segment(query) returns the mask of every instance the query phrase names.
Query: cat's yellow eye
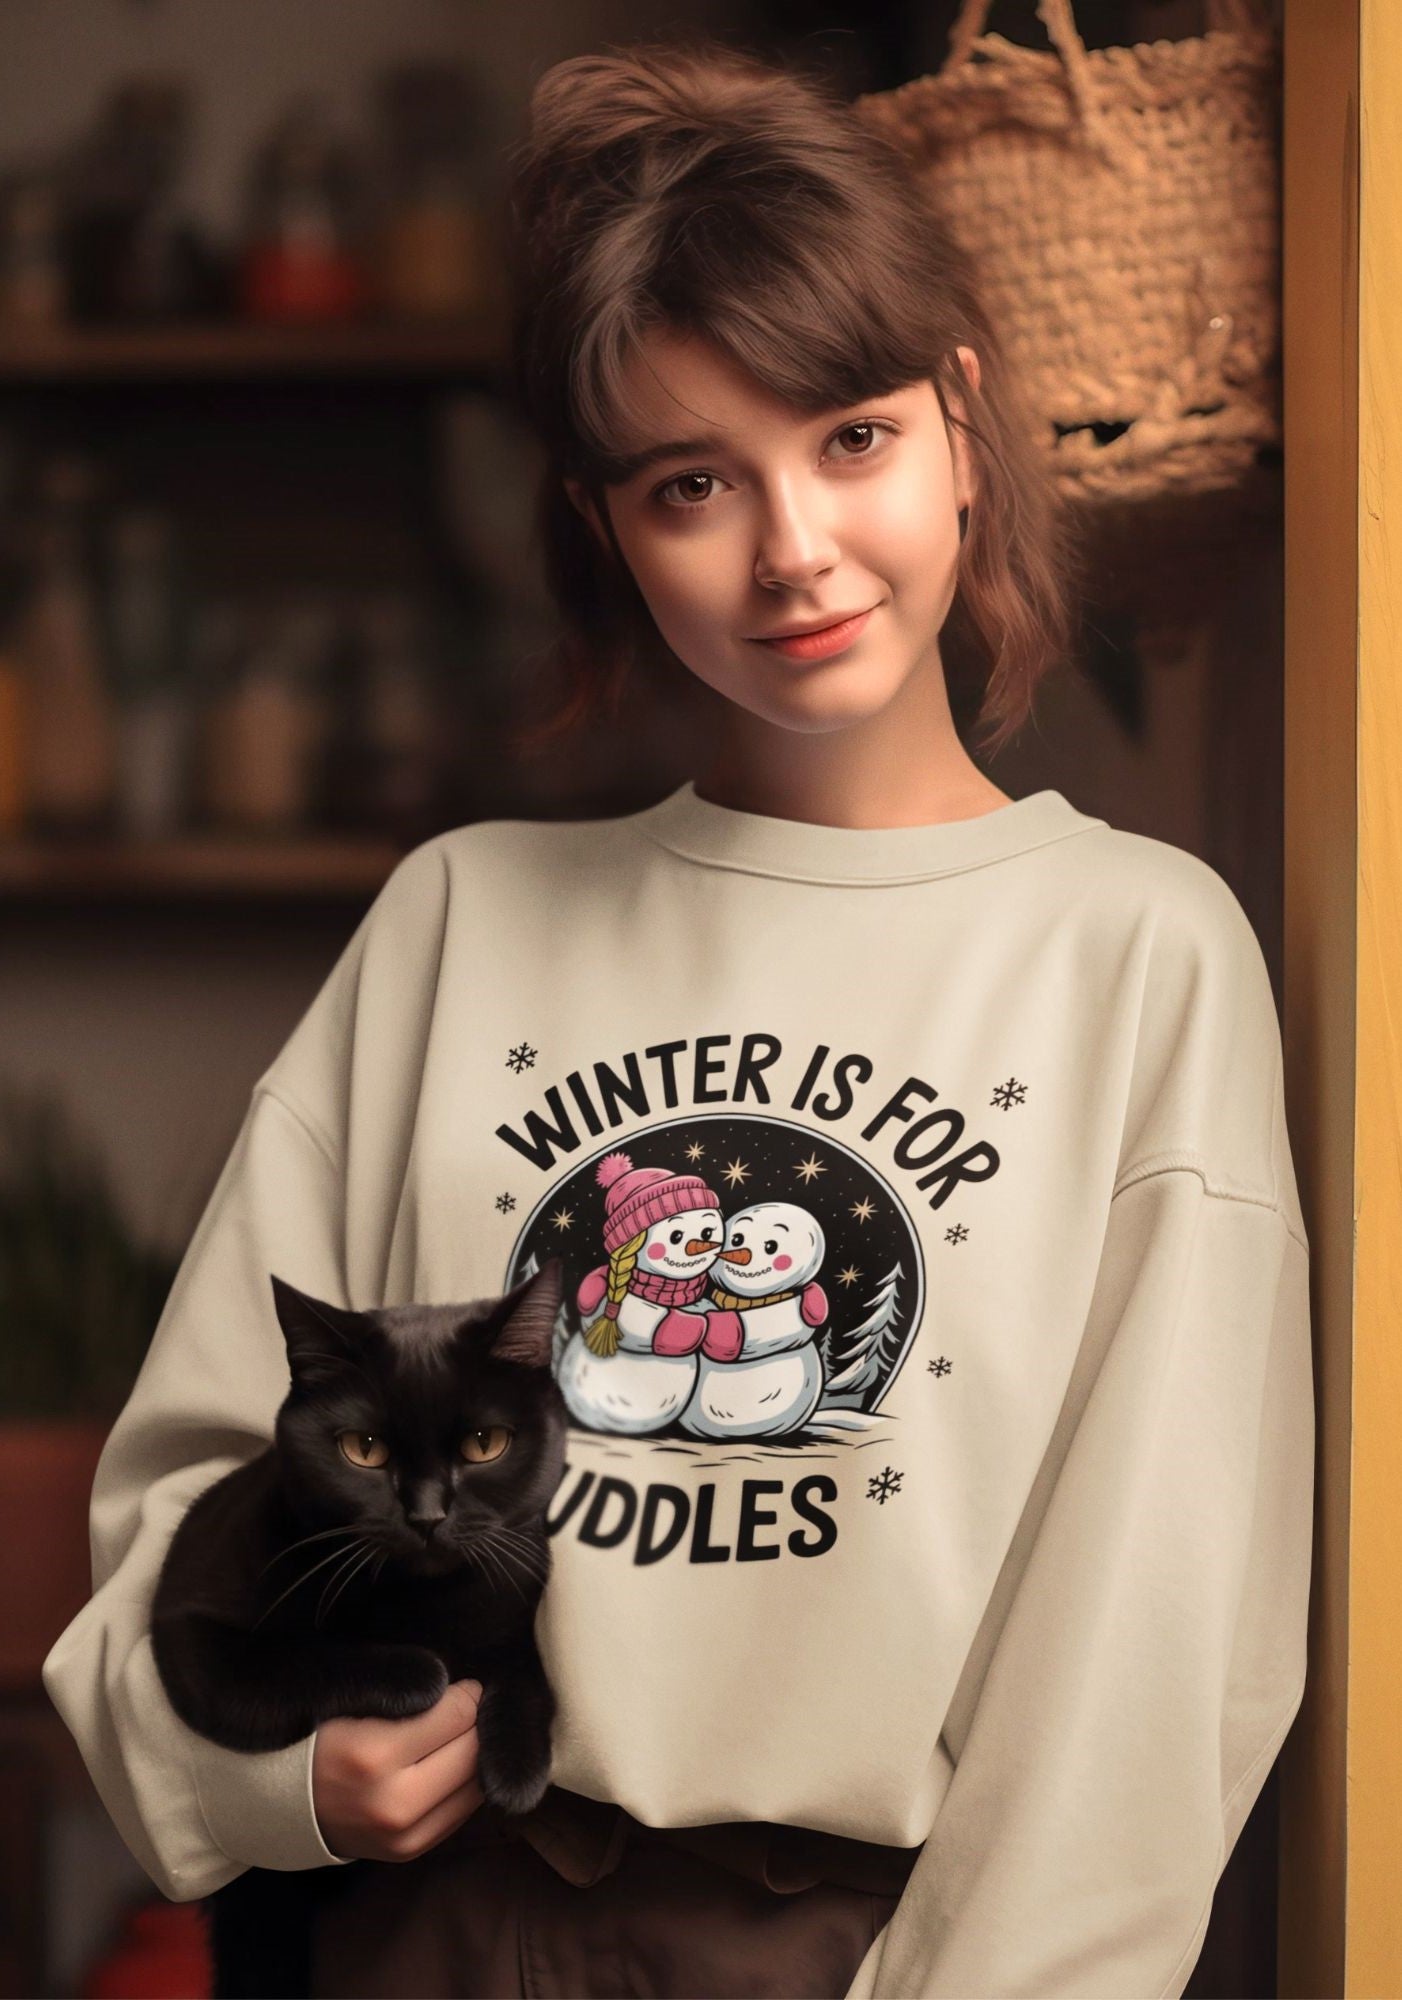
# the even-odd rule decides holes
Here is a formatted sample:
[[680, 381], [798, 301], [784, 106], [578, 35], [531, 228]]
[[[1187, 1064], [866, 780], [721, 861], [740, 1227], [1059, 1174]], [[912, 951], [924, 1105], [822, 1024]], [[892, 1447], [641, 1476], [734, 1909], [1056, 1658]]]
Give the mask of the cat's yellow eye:
[[338, 1441], [342, 1453], [350, 1463], [361, 1469], [374, 1469], [384, 1466], [390, 1455], [387, 1443], [381, 1438], [369, 1433], [358, 1433], [347, 1430], [339, 1434]]
[[469, 1462], [479, 1463], [488, 1462], [501, 1456], [511, 1442], [512, 1432], [508, 1427], [496, 1425], [470, 1432], [464, 1440], [461, 1448], [462, 1456]]

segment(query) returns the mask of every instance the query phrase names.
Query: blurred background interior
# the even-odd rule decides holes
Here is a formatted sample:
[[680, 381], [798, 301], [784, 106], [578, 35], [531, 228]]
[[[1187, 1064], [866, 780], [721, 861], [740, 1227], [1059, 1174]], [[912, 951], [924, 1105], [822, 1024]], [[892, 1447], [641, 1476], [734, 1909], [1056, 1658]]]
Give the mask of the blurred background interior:
[[[849, 94], [889, 90], [940, 67], [956, 0], [526, 0], [512, 8], [420, 0], [2, 0], [0, 46], [0, 1430], [0, 1989], [11, 1994], [207, 1994], [199, 1908], [163, 1905], [118, 1838], [38, 1680], [43, 1654], [89, 1592], [87, 1506], [96, 1453], [140, 1363], [176, 1264], [240, 1123], [251, 1084], [279, 1048], [399, 854], [441, 828], [490, 816], [590, 817], [650, 804], [691, 774], [682, 687], [649, 688], [623, 717], [528, 761], [511, 753], [552, 628], [529, 526], [536, 458], [508, 414], [497, 200], [533, 80], [552, 61], [637, 34], [699, 27], [833, 74]], [[1227, 878], [1253, 921], [1280, 991], [1282, 453], [1262, 445], [1225, 500], [1098, 526], [1078, 652], [1044, 687], [1035, 725], [985, 768], [1012, 796], [1055, 786], [1083, 810], [1197, 852]], [[1190, 1994], [1274, 1993], [1274, 1788], [1269, 1783], [1225, 1878]], [[1077, 0], [1076, 19], [1089, 47], [1200, 34], [1199, 0]], [[1045, 50], [1031, 0], [1003, 0], [990, 26]]]

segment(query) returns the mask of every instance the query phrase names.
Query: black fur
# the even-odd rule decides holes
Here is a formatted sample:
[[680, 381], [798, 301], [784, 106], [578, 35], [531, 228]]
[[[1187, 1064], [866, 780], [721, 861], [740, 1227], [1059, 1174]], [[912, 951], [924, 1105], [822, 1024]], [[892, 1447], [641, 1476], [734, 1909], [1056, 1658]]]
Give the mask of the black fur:
[[[506, 1295], [459, 1305], [411, 1305], [350, 1311], [311, 1298], [274, 1276], [271, 1283], [292, 1377], [269, 1448], [200, 1494], [179, 1525], [160, 1573], [151, 1617], [152, 1652], [173, 1708], [191, 1728], [228, 1747], [255, 1753], [292, 1744], [335, 1715], [405, 1718], [433, 1706], [453, 1679], [480, 1679], [478, 1778], [489, 1805], [507, 1815], [529, 1812], [548, 1787], [554, 1702], [533, 1637], [534, 1614], [550, 1567], [544, 1514], [563, 1472], [568, 1413], [550, 1367], [562, 1263], [555, 1257]], [[253, 1869], [210, 1898], [219, 1995], [306, 1992], [308, 1908], [322, 1893], [343, 1893], [351, 1866], [290, 1873]], [[464, 1459], [468, 1437], [491, 1451], [509, 1431], [507, 1448], [483, 1463]], [[338, 1440], [346, 1433], [361, 1459], [389, 1455], [378, 1469], [351, 1463]]]

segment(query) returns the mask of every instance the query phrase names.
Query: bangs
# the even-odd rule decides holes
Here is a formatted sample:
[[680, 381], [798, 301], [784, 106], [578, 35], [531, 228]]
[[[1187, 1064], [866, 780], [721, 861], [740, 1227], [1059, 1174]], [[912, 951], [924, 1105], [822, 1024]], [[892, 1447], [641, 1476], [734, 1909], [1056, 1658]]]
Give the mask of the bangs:
[[797, 413], [812, 416], [935, 377], [939, 360], [922, 300], [892, 281], [891, 261], [880, 231], [786, 176], [784, 198], [767, 200], [764, 174], [752, 174], [737, 200], [732, 170], [726, 170], [729, 194], [689, 189], [686, 212], [667, 219], [633, 284], [595, 312], [570, 360], [571, 425], [584, 478], [609, 486], [631, 476], [636, 424], [629, 407], [627, 377], [645, 336], [658, 332], [703, 339]]
[[[1045, 456], [981, 299], [972, 259], [925, 198], [903, 150], [827, 85], [742, 49], [685, 37], [633, 44], [556, 63], [537, 83], [508, 203], [513, 377], [518, 412], [543, 446], [537, 515], [546, 583], [563, 619], [545, 662], [566, 684], [555, 716], [517, 739], [528, 752], [603, 712], [614, 719], [634, 666], [667, 659], [666, 648], [616, 538], [603, 550], [568, 489], [573, 478], [598, 494], [635, 476], [649, 460], [634, 376], [647, 337], [697, 338], [804, 420], [929, 380], [948, 428], [956, 425], [972, 456], [975, 492], [941, 645], [957, 727], [983, 732], [982, 749], [998, 750], [1030, 715], [1033, 689], [1070, 646], [1073, 532], [1056, 505]], [[957, 351], [966, 346], [979, 361], [979, 380], [971, 390]]]

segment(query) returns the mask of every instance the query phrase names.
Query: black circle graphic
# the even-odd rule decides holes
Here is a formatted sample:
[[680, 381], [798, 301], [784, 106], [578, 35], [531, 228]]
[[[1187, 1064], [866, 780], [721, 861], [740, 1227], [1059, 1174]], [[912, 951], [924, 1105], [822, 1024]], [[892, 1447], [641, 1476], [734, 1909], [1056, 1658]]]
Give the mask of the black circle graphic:
[[[821, 1265], [813, 1274], [826, 1297], [827, 1313], [813, 1331], [824, 1380], [815, 1420], [827, 1410], [875, 1412], [903, 1363], [921, 1321], [924, 1298], [923, 1260], [918, 1236], [903, 1202], [871, 1164], [823, 1132], [778, 1117], [705, 1113], [681, 1116], [606, 1142], [562, 1172], [525, 1217], [510, 1256], [503, 1289], [510, 1289], [554, 1255], [563, 1259], [565, 1286], [555, 1356], [597, 1316], [579, 1309], [579, 1285], [610, 1260], [604, 1237], [608, 1192], [597, 1176], [608, 1155], [624, 1155], [631, 1169], [650, 1168], [701, 1179], [725, 1223], [753, 1203], [793, 1203], [815, 1217], [825, 1238]], [[675, 1422], [648, 1435], [679, 1435]], [[725, 1266], [718, 1262], [708, 1275], [723, 1280]], [[707, 1305], [713, 1285], [708, 1283], [698, 1306]], [[604, 1174], [623, 1172], [617, 1163]]]

